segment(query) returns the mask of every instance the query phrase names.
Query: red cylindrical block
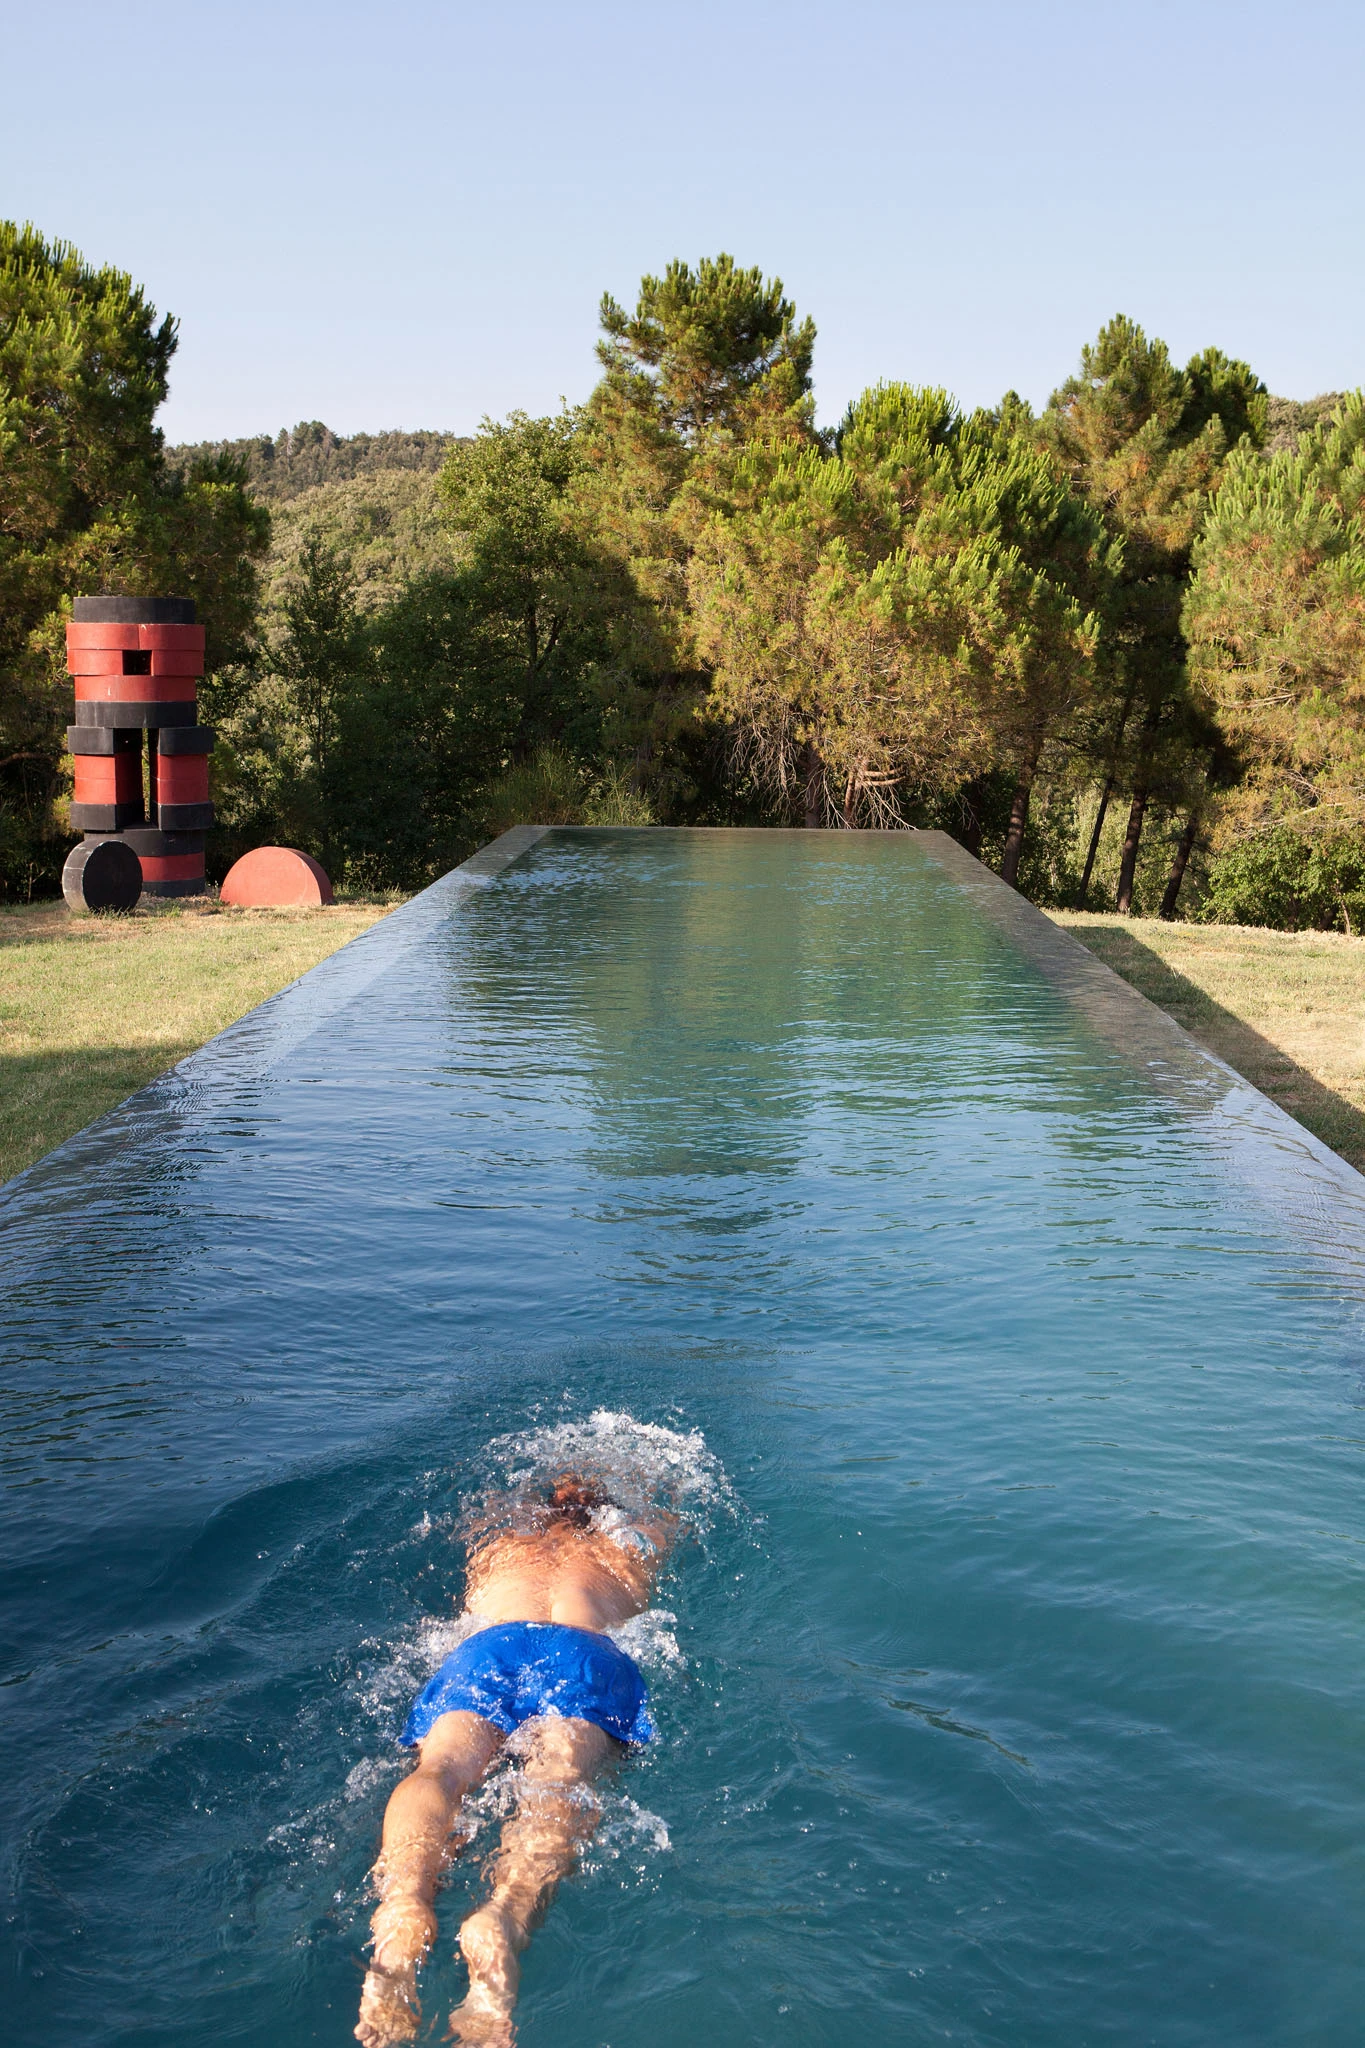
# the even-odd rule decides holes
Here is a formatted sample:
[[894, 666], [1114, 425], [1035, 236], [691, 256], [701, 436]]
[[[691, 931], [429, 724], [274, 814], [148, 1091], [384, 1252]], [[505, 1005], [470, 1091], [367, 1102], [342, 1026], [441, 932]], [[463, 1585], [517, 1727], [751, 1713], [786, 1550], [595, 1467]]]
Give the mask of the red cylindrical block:
[[204, 668], [203, 650], [173, 649], [164, 651], [153, 649], [150, 656], [150, 671], [153, 676], [201, 676]]
[[139, 855], [145, 883], [187, 881], [203, 882], [205, 873], [205, 856], [201, 851], [196, 853], [169, 855]]
[[141, 756], [138, 752], [125, 749], [108, 755], [73, 755], [74, 773], [73, 799], [76, 803], [121, 804], [139, 803], [142, 799]]
[[142, 649], [157, 652], [172, 652], [193, 653], [201, 657], [201, 667], [206, 641], [206, 627], [196, 624], [168, 624], [145, 623], [136, 628], [139, 636], [136, 644]]
[[208, 754], [177, 754], [159, 753], [157, 763], [158, 801], [162, 804], [201, 803], [209, 801]]
[[136, 669], [143, 673], [149, 673], [151, 657], [144, 655], [141, 650], [112, 648], [79, 648], [68, 650], [68, 671], [74, 675], [122, 674]]
[[75, 680], [75, 693], [78, 706], [82, 701], [125, 702], [192, 702], [196, 696], [196, 680], [193, 676], [105, 675], [78, 675]]
[[72, 621], [66, 626], [66, 641], [68, 652], [96, 649], [137, 650], [144, 644], [138, 636], [143, 629], [136, 624]]

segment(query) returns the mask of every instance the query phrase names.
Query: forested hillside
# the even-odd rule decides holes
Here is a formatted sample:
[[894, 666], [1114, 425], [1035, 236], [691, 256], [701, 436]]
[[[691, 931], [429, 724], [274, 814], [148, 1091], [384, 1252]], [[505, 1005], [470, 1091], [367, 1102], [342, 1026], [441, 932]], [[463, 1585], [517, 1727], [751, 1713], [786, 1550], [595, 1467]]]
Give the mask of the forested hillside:
[[322, 423], [313, 420], [279, 432], [275, 437], [255, 436], [231, 441], [175, 445], [166, 450], [167, 468], [184, 476], [207, 460], [225, 459], [239, 466], [253, 494], [271, 503], [284, 503], [315, 487], [382, 472], [409, 471], [437, 473], [455, 436], [435, 431], [361, 433], [350, 437], [338, 436]]
[[643, 279], [633, 308], [603, 297], [598, 382], [587, 403], [542, 420], [517, 413], [462, 440], [435, 433], [340, 436], [310, 422], [276, 438], [164, 450], [154, 424], [176, 338], [128, 279], [14, 229], [0, 248], [0, 365], [8, 455], [0, 479], [0, 884], [10, 896], [53, 888], [65, 848], [61, 625], [76, 590], [172, 588], [195, 596], [210, 629], [204, 706], [216, 728], [214, 865], [265, 839], [305, 846], [344, 884], [416, 886], [516, 819], [945, 828], [1025, 892], [1051, 904], [1356, 930], [1365, 923], [1365, 408], [1359, 392], [1276, 400], [1248, 365], [1210, 345], [1182, 365], [1128, 316], [1109, 321], [1039, 413], [1011, 392], [995, 407], [966, 411], [941, 387], [888, 380], [863, 393], [829, 431], [813, 419], [815, 329], [774, 280], [721, 256]]

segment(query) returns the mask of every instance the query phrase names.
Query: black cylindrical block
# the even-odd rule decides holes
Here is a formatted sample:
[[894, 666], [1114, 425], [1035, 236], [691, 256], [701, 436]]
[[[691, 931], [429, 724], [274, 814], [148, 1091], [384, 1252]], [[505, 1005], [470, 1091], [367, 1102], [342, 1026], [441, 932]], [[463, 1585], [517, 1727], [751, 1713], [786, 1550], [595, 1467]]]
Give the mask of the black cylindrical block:
[[82, 728], [94, 725], [115, 728], [196, 729], [199, 708], [191, 697], [185, 700], [139, 701], [112, 701], [81, 699], [79, 709]]
[[190, 802], [174, 803], [158, 800], [157, 814], [160, 825], [168, 835], [178, 837], [205, 833], [214, 824], [214, 808], [211, 802]]
[[204, 852], [204, 834], [202, 830], [165, 830], [148, 826], [130, 829], [121, 836], [139, 857], [170, 858]]
[[122, 833], [126, 828], [139, 826], [145, 822], [145, 808], [140, 796], [137, 800], [109, 803], [72, 801], [67, 808], [71, 829], [85, 833]]
[[81, 624], [196, 624], [194, 601], [186, 598], [151, 598], [116, 595], [77, 597], [73, 603], [73, 622]]
[[206, 754], [212, 751], [215, 743], [215, 734], [211, 728], [198, 726], [174, 726], [161, 729], [158, 740], [158, 751], [164, 755]]
[[122, 838], [86, 839], [72, 850], [64, 866], [62, 877], [63, 896], [73, 910], [128, 912], [136, 906], [142, 890], [142, 869], [138, 857]]
[[73, 755], [87, 755], [110, 756], [117, 753], [138, 751], [141, 733], [135, 729], [124, 729], [82, 724], [68, 727], [66, 733], [67, 750]]

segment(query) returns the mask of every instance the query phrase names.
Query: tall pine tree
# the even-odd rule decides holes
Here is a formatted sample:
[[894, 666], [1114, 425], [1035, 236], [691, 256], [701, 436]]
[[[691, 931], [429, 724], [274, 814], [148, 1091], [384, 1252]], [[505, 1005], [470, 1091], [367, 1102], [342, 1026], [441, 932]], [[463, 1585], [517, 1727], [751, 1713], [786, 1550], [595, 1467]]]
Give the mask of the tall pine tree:
[[1164, 342], [1149, 339], [1136, 323], [1119, 314], [1082, 353], [1080, 372], [1054, 393], [1038, 426], [1041, 438], [1065, 473], [1123, 540], [1123, 559], [1111, 615], [1109, 675], [1114, 698], [1100, 806], [1085, 874], [1087, 884], [1107, 804], [1115, 788], [1126, 787], [1130, 798], [1117, 893], [1119, 911], [1130, 911], [1144, 820], [1153, 794], [1174, 798], [1185, 791], [1192, 756], [1206, 740], [1190, 700], [1181, 611], [1195, 540], [1231, 450], [1244, 441], [1257, 447], [1264, 438], [1268, 401], [1265, 388], [1246, 365], [1209, 348], [1178, 370]]

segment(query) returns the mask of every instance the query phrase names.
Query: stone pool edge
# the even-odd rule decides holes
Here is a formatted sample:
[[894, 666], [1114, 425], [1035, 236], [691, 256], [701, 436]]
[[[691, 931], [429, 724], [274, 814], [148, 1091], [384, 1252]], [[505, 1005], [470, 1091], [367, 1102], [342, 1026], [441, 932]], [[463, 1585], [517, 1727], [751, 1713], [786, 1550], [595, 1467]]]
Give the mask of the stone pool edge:
[[1365, 1196], [1365, 1176], [1211, 1050], [1200, 1043], [1166, 1011], [1139, 992], [1075, 938], [941, 830], [919, 830], [913, 835], [934, 863], [975, 902], [982, 914], [1081, 1012], [1094, 1031], [1142, 1073], [1157, 1090], [1209, 1111], [1221, 1110], [1243, 1118], [1252, 1110], [1264, 1136], [1302, 1151], [1357, 1206]]
[[[240, 1079], [264, 1071], [361, 994], [390, 966], [396, 950], [419, 942], [447, 913], [464, 888], [485, 886], [557, 828], [522, 824], [512, 827], [312, 967], [272, 993], [149, 1082], [69, 1136], [0, 1186], [0, 1215], [56, 1163], [75, 1153], [84, 1155], [86, 1174], [98, 1173], [108, 1162], [109, 1147], [116, 1147], [134, 1106], [164, 1111], [190, 1102], [214, 1066], [231, 1065]], [[268, 1044], [258, 1043], [268, 1029]]]

